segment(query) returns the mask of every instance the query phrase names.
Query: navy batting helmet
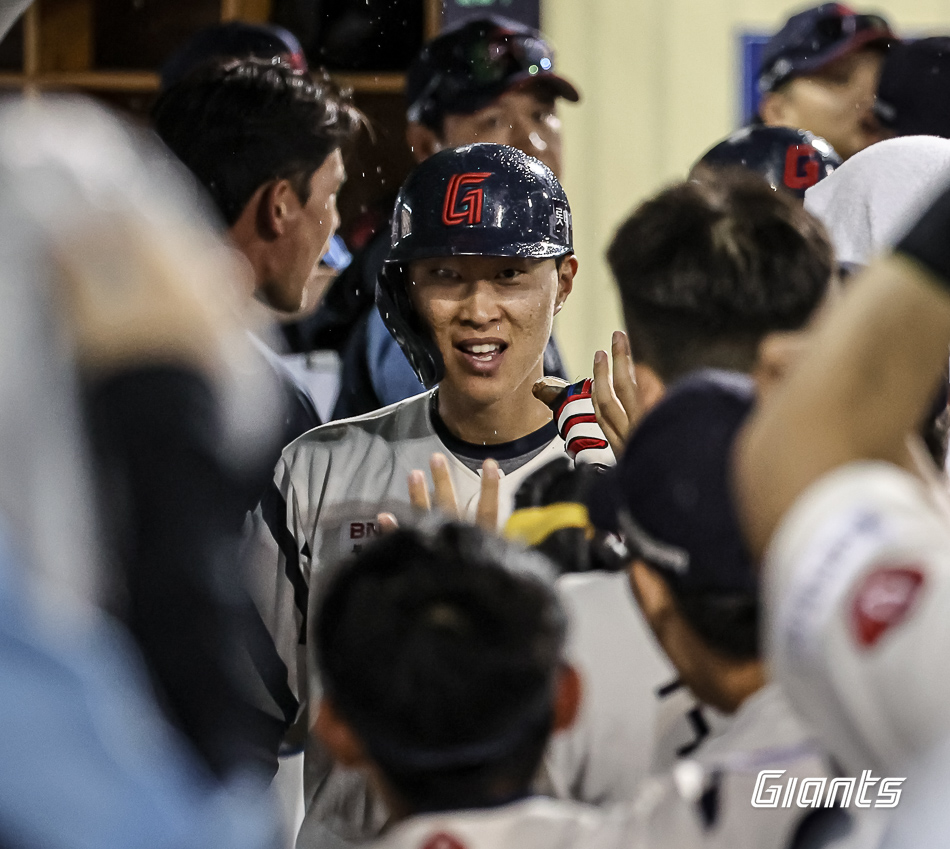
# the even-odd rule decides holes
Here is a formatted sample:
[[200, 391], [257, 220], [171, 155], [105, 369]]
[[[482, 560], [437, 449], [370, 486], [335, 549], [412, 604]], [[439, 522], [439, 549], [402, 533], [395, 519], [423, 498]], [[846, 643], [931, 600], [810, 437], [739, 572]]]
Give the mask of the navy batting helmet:
[[830, 174], [841, 164], [842, 160], [827, 141], [807, 131], [782, 127], [751, 126], [741, 129], [713, 147], [699, 161], [696, 166], [727, 167], [740, 167], [745, 168], [765, 178], [773, 188], [787, 190], [803, 200], [806, 190]]
[[407, 265], [414, 260], [444, 256], [507, 256], [544, 259], [561, 257], [573, 252], [571, 215], [567, 197], [553, 172], [539, 161], [514, 148], [496, 144], [474, 144], [439, 152], [422, 163], [409, 175], [397, 198], [392, 225], [391, 249], [378, 278], [376, 300], [382, 319], [401, 347], [421, 382], [427, 387], [437, 384], [444, 374], [444, 363], [430, 332], [411, 303], [407, 283]]

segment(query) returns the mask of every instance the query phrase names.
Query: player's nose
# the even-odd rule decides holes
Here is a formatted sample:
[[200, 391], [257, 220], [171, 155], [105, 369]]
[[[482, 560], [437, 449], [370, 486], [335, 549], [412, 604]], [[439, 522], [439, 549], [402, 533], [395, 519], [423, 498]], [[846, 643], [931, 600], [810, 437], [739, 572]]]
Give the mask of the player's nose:
[[481, 327], [498, 321], [500, 314], [498, 302], [494, 292], [494, 288], [488, 280], [477, 280], [467, 287], [465, 295], [460, 304], [458, 315], [461, 322], [474, 327]]

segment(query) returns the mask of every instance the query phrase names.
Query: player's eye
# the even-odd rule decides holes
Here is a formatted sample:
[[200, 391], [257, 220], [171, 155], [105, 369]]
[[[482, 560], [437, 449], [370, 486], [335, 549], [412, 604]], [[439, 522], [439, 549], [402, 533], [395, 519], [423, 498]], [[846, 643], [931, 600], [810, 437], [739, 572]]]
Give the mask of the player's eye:
[[522, 269], [512, 267], [501, 270], [496, 276], [496, 279], [506, 282], [516, 282], [523, 276], [524, 272]]

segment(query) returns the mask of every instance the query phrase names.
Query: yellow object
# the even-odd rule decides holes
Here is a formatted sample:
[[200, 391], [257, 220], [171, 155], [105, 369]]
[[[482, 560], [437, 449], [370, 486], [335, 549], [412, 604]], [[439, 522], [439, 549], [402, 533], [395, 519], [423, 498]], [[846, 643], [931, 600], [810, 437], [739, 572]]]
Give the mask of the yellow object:
[[590, 523], [588, 511], [584, 505], [574, 502], [558, 502], [546, 506], [525, 508], [515, 511], [506, 523], [504, 530], [505, 537], [528, 546], [536, 546], [557, 530], [568, 528], [577, 528], [585, 530], [585, 535], [590, 539], [593, 535], [593, 529]]

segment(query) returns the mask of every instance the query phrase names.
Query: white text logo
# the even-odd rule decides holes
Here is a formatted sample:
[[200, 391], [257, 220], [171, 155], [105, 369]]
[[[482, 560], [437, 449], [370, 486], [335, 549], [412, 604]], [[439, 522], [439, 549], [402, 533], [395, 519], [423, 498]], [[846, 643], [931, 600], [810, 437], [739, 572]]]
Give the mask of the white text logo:
[[800, 808], [837, 807], [848, 808], [852, 803], [859, 808], [895, 808], [898, 804], [905, 778], [874, 778], [870, 770], [863, 771], [860, 779], [839, 777], [833, 778], [804, 778], [792, 777], [785, 781], [781, 780], [787, 770], [761, 770], [758, 775], [752, 798], [752, 806], [758, 808], [790, 808], [794, 805]]

